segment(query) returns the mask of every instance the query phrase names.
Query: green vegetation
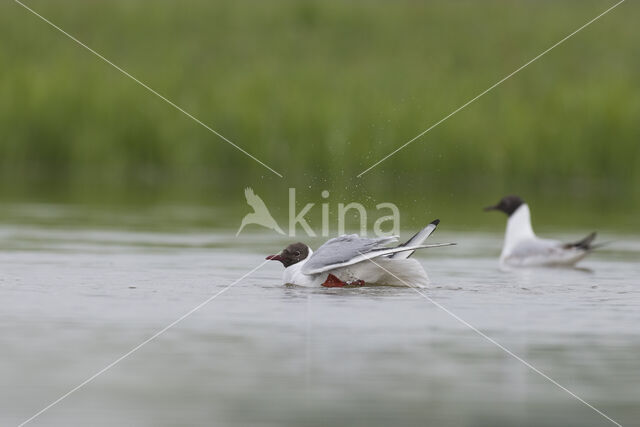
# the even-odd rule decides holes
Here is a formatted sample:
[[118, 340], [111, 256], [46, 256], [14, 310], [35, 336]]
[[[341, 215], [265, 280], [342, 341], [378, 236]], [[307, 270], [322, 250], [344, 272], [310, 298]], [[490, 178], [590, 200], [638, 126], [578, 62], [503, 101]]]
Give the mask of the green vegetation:
[[363, 194], [375, 200], [390, 200], [419, 213], [423, 198], [450, 211], [474, 210], [508, 192], [517, 192], [548, 207], [561, 202], [567, 211], [593, 207], [603, 217], [624, 211], [626, 224], [635, 224], [640, 205], [640, 46], [637, 35], [640, 5], [628, 1], [360, 179], [357, 174], [613, 4], [607, 1], [356, 1], [153, 1], [130, 0], [62, 1], [27, 0], [28, 5], [283, 174], [281, 180], [13, 2], [0, 4], [0, 196], [5, 200], [71, 201], [104, 203], [168, 201], [243, 206], [242, 188], [249, 185], [266, 198], [286, 200], [286, 187], [309, 189], [308, 201], [329, 188], [335, 200], [355, 200]]

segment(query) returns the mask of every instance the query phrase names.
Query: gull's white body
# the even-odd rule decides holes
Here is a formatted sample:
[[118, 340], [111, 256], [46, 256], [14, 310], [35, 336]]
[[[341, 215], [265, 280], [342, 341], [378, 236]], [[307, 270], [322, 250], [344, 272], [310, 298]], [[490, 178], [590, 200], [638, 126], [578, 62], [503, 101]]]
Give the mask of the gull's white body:
[[500, 259], [501, 265], [519, 267], [546, 266], [572, 266], [585, 257], [590, 251], [582, 248], [568, 247], [563, 243], [557, 240], [543, 239], [537, 237], [532, 228], [530, 211], [527, 204], [522, 204], [508, 219], [504, 243]]
[[311, 287], [323, 285], [331, 274], [344, 283], [361, 281], [368, 285], [425, 287], [429, 282], [428, 276], [418, 261], [409, 258], [417, 249], [453, 245], [448, 243], [426, 245], [422, 244], [437, 227], [439, 220], [435, 220], [416, 234], [403, 244], [393, 247], [385, 246], [398, 241], [396, 236], [369, 239], [355, 235], [343, 235], [329, 240], [318, 248], [315, 253], [307, 246], [308, 254], [305, 258], [285, 268], [283, 279], [284, 283]]
[[429, 284], [428, 276], [419, 262], [414, 259], [396, 259], [384, 257], [377, 257], [372, 260], [365, 260], [355, 264], [328, 270], [322, 273], [308, 274], [303, 273], [305, 265], [312, 255], [311, 249], [309, 255], [305, 260], [285, 268], [283, 275], [283, 283], [311, 287], [320, 287], [330, 273], [344, 281], [362, 280], [368, 285], [406, 286], [425, 287]]

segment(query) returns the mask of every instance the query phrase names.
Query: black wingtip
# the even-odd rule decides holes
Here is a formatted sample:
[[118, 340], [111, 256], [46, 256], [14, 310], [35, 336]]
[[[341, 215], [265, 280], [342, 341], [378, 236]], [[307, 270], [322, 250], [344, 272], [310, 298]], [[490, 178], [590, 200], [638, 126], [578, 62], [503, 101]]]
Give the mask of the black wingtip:
[[439, 219], [436, 219], [430, 223], [434, 225], [437, 226], [440, 222], [440, 220]]
[[593, 232], [587, 236], [583, 239], [577, 242], [564, 245], [566, 249], [567, 248], [574, 248], [586, 250], [590, 250], [594, 248], [593, 247], [592, 243], [595, 239], [597, 235], [597, 232]]

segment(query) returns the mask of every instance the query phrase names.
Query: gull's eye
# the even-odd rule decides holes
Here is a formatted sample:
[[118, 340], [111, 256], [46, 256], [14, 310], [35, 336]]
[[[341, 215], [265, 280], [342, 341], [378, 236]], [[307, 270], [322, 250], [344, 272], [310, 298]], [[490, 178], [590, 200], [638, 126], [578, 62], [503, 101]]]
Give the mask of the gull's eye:
[[295, 251], [294, 254], [297, 258], [298, 255], [299, 257], [301, 253], [299, 251]]

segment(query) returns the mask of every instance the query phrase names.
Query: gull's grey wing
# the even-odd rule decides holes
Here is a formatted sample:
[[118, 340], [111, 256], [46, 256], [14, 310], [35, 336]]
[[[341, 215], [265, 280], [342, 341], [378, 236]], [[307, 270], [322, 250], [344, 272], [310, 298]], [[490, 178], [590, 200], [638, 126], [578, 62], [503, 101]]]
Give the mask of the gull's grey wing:
[[519, 243], [501, 260], [511, 264], [526, 266], [553, 265], [561, 266], [572, 265], [586, 256], [591, 250], [578, 247], [568, 247], [560, 241], [544, 239], [530, 239]]
[[[315, 274], [324, 272], [335, 269], [352, 265], [378, 257], [386, 257], [384, 256], [406, 251], [410, 251], [412, 252], [418, 249], [439, 247], [455, 245], [455, 243], [436, 243], [436, 244], [408, 246], [386, 247], [375, 249], [367, 253], [358, 255], [350, 260], [334, 264], [324, 266], [313, 269], [307, 268], [306, 263], [301, 270], [305, 274]], [[401, 261], [404, 259], [394, 260], [397, 261]]]
[[377, 238], [364, 238], [352, 233], [352, 235], [343, 235], [329, 240], [317, 249], [303, 267], [302, 272], [306, 274], [313, 274], [312, 271], [322, 270], [327, 267], [347, 262], [360, 255], [368, 253], [375, 249], [379, 249], [390, 243], [398, 241], [396, 236]]
[[[433, 233], [440, 222], [440, 220], [436, 219], [427, 226], [418, 232], [412, 237], [407, 241], [399, 246], [415, 246], [420, 245]], [[397, 252], [389, 256], [390, 258], [395, 259], [406, 259], [410, 257], [415, 251], [404, 251], [400, 252]]]
[[529, 239], [531, 240], [526, 240], [516, 245], [511, 252], [510, 256], [522, 258], [536, 256], [553, 256], [553, 255], [563, 251], [563, 244], [559, 241], [548, 239]]
[[596, 236], [596, 233], [592, 233], [578, 242], [567, 244], [557, 240], [536, 238], [523, 241], [513, 248], [511, 255], [518, 257], [545, 256], [556, 256], [559, 254], [580, 252], [581, 251], [588, 251], [592, 249], [592, 243]]
[[382, 244], [396, 240], [396, 238], [370, 239], [362, 239], [355, 235], [350, 235], [330, 240], [318, 249], [300, 271], [304, 274], [316, 274], [351, 265], [370, 259], [400, 252], [409, 251], [413, 252], [417, 249], [446, 246], [454, 245], [454, 243], [442, 243], [427, 245], [418, 245], [391, 247], [383, 247]]

